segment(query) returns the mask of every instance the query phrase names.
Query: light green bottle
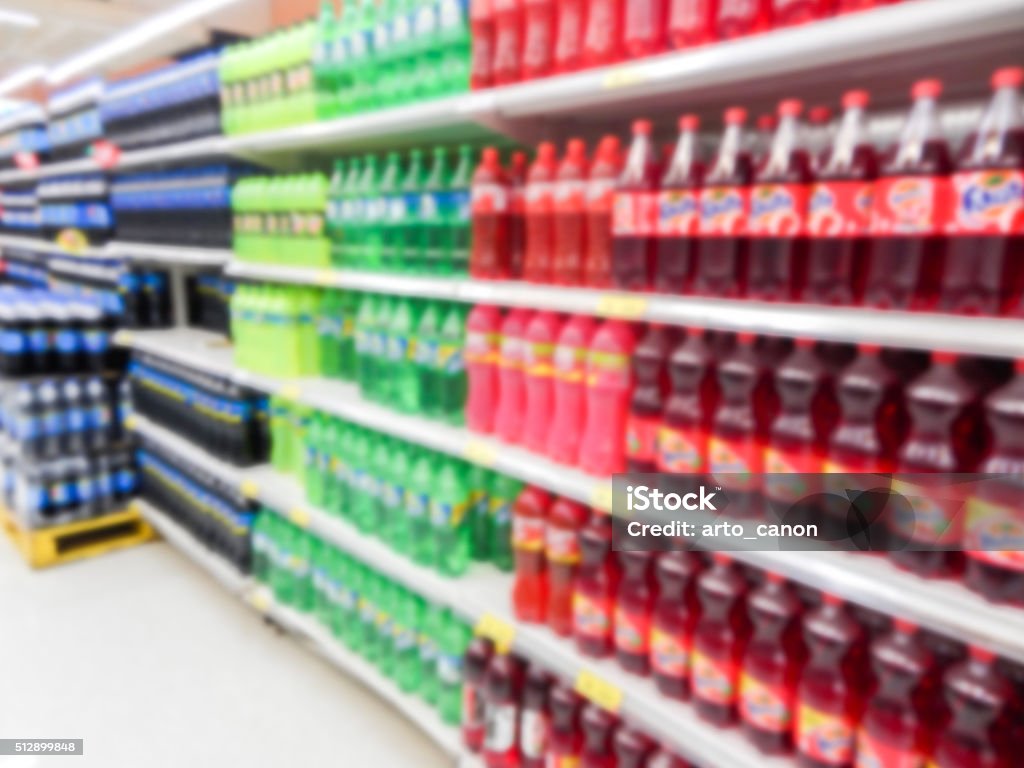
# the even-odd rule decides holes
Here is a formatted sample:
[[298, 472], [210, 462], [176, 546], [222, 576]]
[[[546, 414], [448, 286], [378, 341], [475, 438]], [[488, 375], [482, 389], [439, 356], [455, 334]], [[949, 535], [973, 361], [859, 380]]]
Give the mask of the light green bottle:
[[443, 319], [443, 306], [438, 302], [429, 301], [425, 307], [416, 330], [415, 345], [415, 355], [418, 383], [418, 393], [419, 413], [436, 417], [439, 413], [439, 398], [437, 373], [438, 367], [440, 329]]
[[389, 271], [397, 271], [400, 261], [400, 240], [401, 228], [404, 217], [404, 198], [401, 192], [402, 172], [398, 151], [391, 151], [386, 155], [385, 164], [379, 187], [383, 214], [380, 221], [380, 236], [381, 240], [380, 257], [380, 268]]
[[392, 18], [391, 39], [391, 57], [394, 85], [392, 89], [393, 99], [392, 104], [399, 105], [407, 103], [413, 98], [415, 91], [415, 72], [412, 63], [412, 58], [415, 48], [414, 37], [414, 0], [394, 0], [394, 10]]
[[438, 336], [437, 372], [436, 377], [438, 384], [438, 416], [449, 424], [460, 425], [464, 424], [464, 412], [467, 390], [467, 384], [464, 355], [465, 329], [468, 308], [464, 305], [452, 303], [448, 305]]
[[371, 472], [374, 478], [376, 491], [374, 498], [374, 514], [368, 531], [379, 538], [385, 539], [390, 523], [388, 507], [388, 495], [394, 481], [394, 470], [392, 464], [392, 459], [395, 448], [393, 439], [381, 433], [375, 433], [375, 438], [372, 443], [371, 460]]
[[454, 577], [462, 576], [467, 570], [470, 562], [471, 534], [469, 515], [471, 500], [470, 488], [467, 479], [467, 469], [464, 463], [454, 458], [442, 458], [431, 498], [431, 518], [434, 566], [443, 574]]
[[419, 448], [413, 457], [406, 495], [406, 513], [408, 537], [410, 544], [409, 553], [414, 561], [422, 565], [433, 566], [433, 551], [430, 516], [431, 500], [436, 464], [434, 454], [427, 449]]
[[317, 112], [319, 119], [329, 119], [337, 113], [337, 92], [336, 69], [333, 61], [334, 41], [337, 35], [337, 25], [334, 6], [332, 0], [322, 0], [317, 26], [317, 37], [313, 60], [316, 88]]
[[363, 395], [368, 397], [376, 376], [376, 360], [373, 354], [373, 348], [375, 344], [376, 298], [373, 294], [364, 294], [359, 300], [359, 305], [356, 317], [355, 344], [357, 369], [356, 374], [356, 380]]
[[329, 460], [326, 443], [327, 418], [321, 412], [315, 412], [310, 415], [309, 425], [304, 443], [302, 470], [302, 480], [309, 503], [321, 508], [325, 507], [325, 492], [326, 466]]
[[378, 574], [378, 580], [375, 625], [376, 629], [375, 640], [377, 648], [376, 663], [380, 672], [386, 676], [391, 677], [394, 671], [393, 640], [392, 634], [395, 585], [383, 575]]
[[373, 92], [374, 99], [372, 108], [380, 108], [390, 106], [394, 101], [394, 90], [395, 74], [391, 34], [395, 5], [394, 0], [379, 0], [376, 5], [376, 16], [373, 34], [373, 55], [372, 68], [366, 73], [374, 85]]
[[349, 512], [351, 520], [360, 530], [369, 531], [374, 510], [374, 479], [370, 472], [371, 432], [353, 424], [350, 436], [351, 488], [352, 492]]

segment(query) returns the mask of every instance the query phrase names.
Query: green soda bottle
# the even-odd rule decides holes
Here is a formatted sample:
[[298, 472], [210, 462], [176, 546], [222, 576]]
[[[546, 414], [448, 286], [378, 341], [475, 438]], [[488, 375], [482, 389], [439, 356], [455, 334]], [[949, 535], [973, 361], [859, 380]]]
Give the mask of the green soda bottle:
[[341, 459], [338, 452], [341, 428], [340, 420], [334, 417], [325, 415], [324, 417], [322, 470], [321, 468], [323, 491], [321, 509], [332, 515], [337, 515], [341, 505], [343, 490], [340, 478], [339, 466]]
[[343, 116], [353, 112], [353, 103], [352, 76], [351, 67], [352, 63], [350, 51], [358, 17], [358, 10], [353, 0], [346, 2], [342, 1], [340, 21], [336, 25], [336, 34], [334, 45], [333, 59], [335, 64], [335, 77], [337, 84], [336, 101], [337, 115]]
[[418, 100], [428, 98], [440, 92], [440, 85], [438, 81], [439, 54], [437, 42], [438, 16], [436, 0], [416, 0], [416, 11], [414, 32], [415, 38], [415, 68], [418, 74], [416, 96]]
[[269, 561], [269, 549], [271, 545], [271, 532], [268, 522], [272, 515], [263, 509], [257, 515], [253, 523], [250, 544], [250, 569], [253, 576], [259, 582], [266, 583], [270, 568]]
[[372, 397], [375, 401], [385, 404], [390, 404], [393, 393], [393, 379], [395, 366], [391, 355], [392, 339], [392, 324], [395, 308], [399, 300], [388, 296], [379, 296], [377, 304], [377, 312], [374, 325], [376, 330], [376, 341], [375, 345], [377, 378], [373, 383]]
[[461, 720], [463, 669], [463, 657], [472, 635], [471, 630], [449, 611], [445, 610], [442, 615], [441, 626], [438, 638], [438, 655], [437, 674], [439, 682], [439, 691], [437, 707], [443, 722], [456, 727]]
[[349, 556], [346, 571], [347, 588], [343, 596], [346, 621], [343, 627], [342, 640], [354, 652], [361, 653], [362, 645], [362, 602], [365, 589], [365, 567], [356, 559]]
[[387, 501], [387, 495], [393, 483], [393, 470], [392, 459], [395, 449], [395, 439], [377, 432], [376, 438], [372, 445], [371, 462], [371, 470], [375, 481], [374, 512], [370, 532], [380, 538], [386, 538], [386, 532], [391, 523]]
[[325, 487], [325, 474], [324, 469], [327, 463], [326, 436], [326, 417], [320, 412], [311, 414], [304, 447], [301, 480], [304, 486], [307, 497], [311, 504], [320, 507], [324, 507]]
[[329, 625], [332, 633], [336, 638], [344, 642], [346, 626], [350, 620], [349, 606], [349, 578], [348, 574], [349, 560], [347, 556], [339, 550], [332, 548], [328, 570], [328, 578], [330, 582], [330, 595], [333, 607]]
[[338, 303], [341, 322], [338, 377], [346, 381], [355, 381], [357, 368], [356, 345], [356, 318], [359, 306], [360, 293], [343, 291], [338, 293]]
[[289, 453], [291, 444], [290, 433], [292, 425], [292, 420], [290, 412], [290, 402], [277, 395], [270, 397], [270, 402], [271, 464], [279, 472], [286, 473], [291, 465], [291, 459]]
[[353, 425], [350, 440], [350, 451], [352, 483], [351, 505], [349, 509], [351, 520], [360, 530], [369, 531], [374, 515], [374, 504], [373, 491], [374, 480], [370, 471], [370, 462], [372, 433], [361, 427]]
[[[268, 585], [277, 601], [286, 603], [290, 600], [293, 587], [290, 574], [289, 565], [293, 547], [292, 543], [291, 526], [279, 519], [279, 523], [275, 524], [274, 545], [273, 551], [274, 557]], [[268, 510], [267, 514], [277, 514]]]
[[321, 365], [319, 355], [320, 348], [317, 335], [316, 318], [321, 300], [320, 296], [321, 291], [315, 288], [295, 289], [298, 317], [297, 339], [299, 347], [299, 363], [298, 376], [316, 376], [321, 374]]
[[393, 0], [393, 11], [391, 27], [391, 57], [394, 84], [391, 90], [393, 104], [400, 105], [410, 101], [414, 93], [414, 79], [415, 73], [411, 65], [411, 59], [414, 46], [414, 10], [412, 0]]
[[377, 315], [376, 296], [372, 294], [365, 294], [360, 298], [358, 311], [356, 316], [355, 345], [357, 364], [356, 382], [364, 396], [368, 397], [376, 378], [376, 360], [373, 351], [376, 341], [376, 335], [374, 325]]
[[438, 345], [437, 376], [439, 395], [439, 416], [449, 424], [460, 425], [464, 424], [464, 409], [467, 391], [467, 384], [464, 355], [465, 327], [468, 309], [465, 305], [453, 303], [449, 305], [440, 329]]
[[415, 692], [420, 687], [422, 676], [422, 666], [417, 638], [422, 619], [423, 599], [408, 590], [399, 588], [396, 596], [394, 610], [393, 639], [394, 669], [393, 676], [401, 690], [407, 693]]
[[361, 587], [358, 600], [358, 615], [357, 628], [354, 634], [354, 649], [369, 661], [375, 662], [376, 646], [375, 642], [376, 630], [375, 622], [376, 618], [376, 574], [365, 565], [360, 563], [361, 577], [360, 581]]
[[381, 673], [390, 678], [393, 674], [394, 656], [393, 635], [393, 612], [396, 586], [388, 579], [382, 575], [378, 575], [378, 581], [375, 622], [376, 632], [377, 659], [376, 663]]
[[316, 321], [320, 364], [322, 375], [329, 378], [336, 378], [340, 377], [342, 339], [341, 338], [342, 324], [340, 292], [332, 290], [324, 290], [321, 295]]
[[387, 107], [393, 103], [395, 74], [393, 58], [394, 52], [391, 46], [391, 28], [395, 5], [394, 0], [378, 0], [375, 26], [373, 32], [373, 53], [372, 72], [367, 75], [372, 78], [374, 97], [373, 108]]
[[468, 516], [471, 498], [470, 488], [467, 479], [467, 469], [464, 463], [454, 458], [443, 458], [431, 498], [431, 520], [433, 545], [434, 567], [447, 576], [457, 577], [463, 575], [468, 569], [470, 558], [470, 529]]
[[323, 0], [317, 25], [317, 38], [313, 61], [317, 103], [319, 119], [328, 119], [334, 116], [337, 110], [335, 69], [333, 63], [333, 43], [337, 33], [334, 6], [332, 0]]
[[379, 191], [384, 209], [380, 224], [381, 232], [381, 268], [388, 271], [395, 271], [399, 267], [401, 226], [404, 219], [404, 198], [401, 192], [402, 175], [398, 151], [391, 151], [386, 155], [385, 166], [379, 187]]
[[398, 299], [392, 320], [391, 345], [390, 349], [393, 398], [394, 407], [405, 413], [415, 413], [419, 408], [419, 395], [418, 374], [416, 362], [416, 339], [417, 327], [420, 319], [419, 302], [413, 299]]
[[338, 222], [332, 252], [332, 263], [339, 267], [353, 267], [358, 256], [360, 231], [359, 226], [361, 211], [361, 199], [359, 195], [359, 186], [363, 170], [361, 157], [349, 158], [347, 170], [341, 183], [339, 204], [337, 212]]
[[471, 516], [471, 546], [473, 558], [478, 561], [487, 562], [491, 557], [491, 517], [489, 513], [490, 493], [490, 488], [494, 475], [491, 471], [479, 465], [470, 464], [468, 474], [472, 507]]
[[310, 577], [312, 601], [312, 613], [317, 622], [324, 626], [329, 626], [332, 607], [329, 598], [329, 582], [327, 576], [328, 546], [319, 539], [313, 538], [310, 545]]
[[330, 264], [330, 241], [326, 234], [325, 215], [327, 209], [330, 184], [326, 176], [318, 173], [307, 175], [304, 183], [303, 208], [305, 224], [305, 235], [308, 242], [309, 263], [314, 266], [324, 267]]
[[360, 187], [362, 200], [361, 260], [359, 267], [373, 270], [380, 269], [381, 257], [381, 225], [383, 221], [385, 205], [381, 196], [381, 186], [382, 174], [379, 167], [379, 158], [374, 154], [367, 158]]
[[491, 562], [503, 571], [511, 571], [514, 566], [514, 557], [511, 543], [512, 533], [512, 507], [523, 486], [520, 481], [501, 474], [496, 474], [491, 484], [490, 504]]
[[328, 194], [326, 226], [326, 233], [330, 243], [330, 263], [335, 266], [341, 266], [341, 247], [343, 236], [344, 187], [346, 179], [345, 160], [337, 159], [334, 163]]
[[426, 604], [422, 614], [421, 628], [419, 633], [418, 644], [421, 666], [421, 684], [419, 690], [421, 696], [429, 705], [435, 705], [439, 702], [440, 690], [440, 683], [437, 673], [438, 653], [438, 638], [441, 628], [443, 610], [436, 605]]
[[423, 191], [420, 197], [419, 215], [421, 232], [421, 251], [424, 274], [440, 274], [444, 272], [446, 229], [445, 213], [447, 193], [450, 183], [450, 172], [447, 165], [447, 153], [445, 147], [435, 147], [431, 156], [431, 165], [423, 185]]
[[428, 449], [419, 449], [413, 459], [406, 494], [406, 510], [408, 537], [410, 542], [410, 553], [414, 561], [422, 565], [433, 566], [433, 552], [430, 515], [431, 509], [431, 494], [433, 487], [436, 462], [434, 453]]
[[424, 177], [423, 152], [419, 149], [413, 149], [409, 154], [408, 166], [400, 186], [402, 200], [401, 219], [398, 224], [398, 258], [400, 270], [414, 273], [423, 270], [423, 257], [422, 253], [423, 239], [420, 215], [420, 205], [423, 192]]
[[382, 538], [395, 550], [402, 553], [409, 553], [408, 529], [406, 523], [406, 495], [411, 469], [412, 458], [410, 446], [404, 441], [396, 439], [392, 441], [387, 483], [382, 490], [382, 504], [384, 520], [381, 530]]
[[376, 4], [374, 0], [360, 0], [355, 32], [350, 42], [349, 51], [350, 56], [349, 65], [352, 76], [352, 105], [354, 113], [364, 111], [374, 103], [373, 86], [373, 35], [376, 24]]
[[471, 221], [470, 190], [474, 166], [473, 149], [467, 145], [459, 145], [456, 166], [450, 182], [446, 215], [449, 229], [448, 235], [449, 259], [449, 273], [459, 276], [465, 276], [468, 272], [471, 241]]
[[439, 82], [440, 93], [451, 94], [464, 92], [469, 86], [471, 40], [469, 24], [467, 16], [468, 4], [460, 0], [439, 0], [438, 9]]
[[314, 411], [307, 406], [293, 402], [289, 405], [289, 414], [291, 418], [290, 428], [288, 437], [290, 444], [288, 451], [289, 464], [287, 472], [301, 482], [303, 469], [304, 453], [309, 427]]
[[433, 417], [439, 415], [439, 395], [437, 375], [438, 366], [440, 330], [443, 319], [443, 305], [438, 302], [430, 301], [426, 305], [417, 328], [415, 342], [415, 355], [418, 384], [418, 409], [421, 414]]

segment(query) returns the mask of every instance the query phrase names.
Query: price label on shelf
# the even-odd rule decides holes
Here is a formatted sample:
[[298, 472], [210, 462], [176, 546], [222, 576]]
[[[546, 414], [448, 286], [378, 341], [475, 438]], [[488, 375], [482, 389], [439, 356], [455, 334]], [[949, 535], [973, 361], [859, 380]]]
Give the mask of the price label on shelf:
[[334, 274], [332, 270], [326, 269], [319, 269], [314, 275], [314, 283], [321, 286], [330, 286], [334, 285]]
[[240, 493], [246, 498], [250, 500], [254, 500], [258, 497], [260, 489], [258, 483], [250, 479], [245, 479], [240, 486]]
[[485, 467], [491, 467], [495, 464], [497, 456], [496, 450], [493, 446], [482, 440], [472, 439], [466, 445], [464, 451], [464, 457], [469, 461]]
[[616, 713], [620, 708], [623, 696], [621, 689], [589, 670], [585, 669], [578, 673], [575, 683], [575, 689], [580, 695], [609, 712]]
[[301, 388], [298, 384], [293, 383], [285, 385], [279, 392], [279, 395], [285, 399], [296, 400], [301, 396]]
[[491, 613], [485, 613], [478, 621], [475, 630], [477, 635], [488, 638], [493, 641], [499, 652], [506, 652], [511, 649], [515, 634], [515, 627], [506, 621]]
[[247, 600], [249, 604], [261, 613], [265, 613], [269, 610], [271, 603], [271, 598], [268, 590], [264, 587], [257, 587], [248, 593]]
[[134, 431], [138, 425], [138, 421], [136, 416], [132, 415], [128, 415], [123, 422], [124, 427], [130, 431]]
[[132, 346], [135, 338], [133, 333], [129, 331], [125, 331], [117, 331], [114, 336], [114, 343], [123, 346]]
[[644, 297], [625, 294], [606, 294], [599, 298], [596, 309], [597, 313], [602, 316], [634, 320], [645, 316], [648, 308], [648, 299]]
[[627, 87], [639, 84], [643, 82], [648, 78], [644, 68], [635, 66], [626, 66], [612, 69], [604, 76], [602, 83], [602, 88], [609, 90]]
[[613, 488], [611, 484], [607, 483], [600, 483], [592, 489], [590, 504], [593, 507], [603, 511], [609, 512], [612, 510], [613, 498]]
[[307, 509], [299, 507], [290, 509], [287, 515], [287, 519], [295, 525], [301, 528], [309, 528], [311, 516]]

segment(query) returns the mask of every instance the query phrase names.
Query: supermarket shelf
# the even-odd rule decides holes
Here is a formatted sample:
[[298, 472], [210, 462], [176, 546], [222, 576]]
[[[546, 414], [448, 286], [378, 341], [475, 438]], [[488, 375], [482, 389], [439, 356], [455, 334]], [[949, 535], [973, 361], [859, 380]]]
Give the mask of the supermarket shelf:
[[0, 234], [0, 249], [5, 250], [13, 249], [26, 250], [41, 254], [79, 258], [98, 259], [112, 258], [105, 246], [90, 246], [80, 252], [71, 252], [52, 241], [39, 238], [21, 236], [6, 234]]
[[187, 266], [204, 266], [217, 267], [226, 264], [232, 257], [232, 251], [224, 249], [207, 248], [132, 242], [126, 241], [112, 241], [107, 248], [107, 253], [116, 257], [134, 261], [153, 263], [163, 263]]
[[1024, 357], [1024, 320], [821, 306], [608, 291], [507, 281], [433, 278], [332, 269], [315, 269], [246, 263], [237, 260], [230, 263], [226, 273], [237, 278], [312, 285], [472, 303], [488, 303], [712, 329], [814, 338], [827, 341], [874, 343], [889, 346], [1008, 357]]

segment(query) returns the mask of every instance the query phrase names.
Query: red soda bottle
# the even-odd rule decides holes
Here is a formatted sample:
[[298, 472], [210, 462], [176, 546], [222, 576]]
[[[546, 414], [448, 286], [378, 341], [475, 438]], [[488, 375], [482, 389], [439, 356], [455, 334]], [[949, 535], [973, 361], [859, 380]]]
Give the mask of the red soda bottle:
[[473, 277], [500, 278], [507, 275], [509, 261], [508, 238], [508, 218], [509, 192], [508, 181], [501, 167], [497, 150], [491, 146], [483, 150], [481, 163], [474, 173], [471, 191], [472, 223], [472, 246], [470, 269]]
[[647, 120], [637, 120], [632, 124], [633, 138], [615, 193], [612, 225], [613, 241], [612, 270], [615, 285], [620, 288], [641, 290], [649, 288], [654, 272], [655, 238], [658, 198], [658, 157], [650, 137], [652, 124]]
[[626, 464], [625, 456], [626, 432], [632, 385], [630, 363], [635, 343], [630, 324], [620, 320], [606, 320], [595, 333], [587, 358], [586, 372], [586, 420], [580, 445], [579, 466], [586, 472], [601, 477], [624, 471]]
[[1019, 752], [1013, 737], [1015, 719], [1019, 717], [1020, 702], [1016, 700], [1013, 683], [996, 669], [994, 654], [981, 648], [970, 647], [968, 658], [949, 670], [944, 677], [944, 694], [951, 714], [949, 720], [939, 730], [930, 765], [936, 768], [1011, 768], [1019, 763]]
[[778, 118], [774, 112], [768, 112], [759, 115], [756, 121], [756, 130], [748, 134], [749, 150], [755, 168], [766, 158], [770, 150], [778, 124]]
[[560, 315], [554, 312], [542, 311], [535, 314], [526, 329], [524, 360], [525, 390], [525, 412], [523, 418], [522, 444], [531, 451], [543, 453], [546, 447], [554, 409], [554, 355], [556, 343], [564, 323]]
[[699, 120], [696, 115], [685, 115], [679, 119], [679, 139], [662, 180], [658, 197], [656, 255], [654, 274], [654, 288], [661, 292], [679, 294], [689, 290], [698, 259], [699, 200], [705, 169], [698, 136]]
[[808, 220], [809, 244], [807, 279], [802, 298], [806, 301], [825, 304], [846, 305], [858, 302], [863, 293], [869, 243], [868, 236], [875, 180], [878, 170], [877, 156], [868, 136], [865, 112], [869, 97], [866, 91], [854, 90], [843, 95], [844, 112], [841, 124], [816, 182], [811, 189]]
[[854, 762], [855, 730], [863, 705], [863, 693], [867, 677], [864, 673], [865, 635], [863, 628], [853, 617], [838, 598], [825, 593], [823, 604], [806, 615], [803, 621], [803, 632], [809, 655], [798, 684], [794, 738], [800, 764], [817, 768], [849, 768]]
[[470, 80], [471, 88], [475, 90], [493, 86], [493, 76], [492, 67], [494, 55], [494, 37], [495, 33], [494, 0], [471, 0], [470, 17], [472, 40]]
[[771, 0], [719, 0], [719, 6], [716, 18], [716, 27], [717, 36], [721, 39], [729, 39], [757, 33], [767, 30], [771, 25]]
[[553, 70], [557, 73], [566, 73], [579, 69], [582, 63], [582, 50], [587, 4], [586, 0], [560, 0], [556, 5], [556, 15]]
[[755, 183], [751, 191], [748, 230], [750, 236], [748, 276], [748, 297], [771, 301], [785, 301], [799, 295], [802, 290], [806, 272], [807, 244], [806, 230], [808, 202], [812, 177], [810, 156], [803, 142], [799, 117], [804, 105], [798, 100], [790, 99], [780, 103], [778, 110], [780, 119], [769, 152], [755, 174]]
[[589, 512], [583, 505], [565, 498], [558, 498], [550, 508], [546, 527], [545, 554], [548, 570], [548, 586], [546, 612], [548, 626], [557, 633], [564, 636], [571, 635], [573, 622], [573, 593], [581, 560], [580, 533], [589, 518]]
[[698, 715], [717, 725], [728, 725], [736, 722], [739, 685], [740, 665], [750, 632], [750, 623], [743, 603], [747, 592], [747, 581], [728, 555], [716, 551], [711, 557], [715, 563], [697, 578], [697, 598], [700, 602], [700, 619], [693, 634], [693, 652], [690, 658], [690, 685]]
[[600, 143], [590, 170], [586, 193], [586, 254], [584, 262], [584, 277], [586, 285], [593, 287], [609, 287], [612, 283], [612, 215], [615, 187], [622, 165], [620, 142], [616, 136], [604, 136]]
[[511, 162], [508, 174], [510, 186], [509, 227], [509, 270], [508, 277], [512, 279], [523, 279], [526, 256], [526, 180], [528, 164], [526, 153], [522, 151], [512, 152]]
[[752, 165], [750, 156], [744, 144], [743, 125], [746, 119], [746, 110], [735, 107], [725, 111], [726, 128], [719, 146], [717, 158], [706, 179], [701, 194], [700, 231], [701, 243], [694, 289], [696, 293], [725, 297], [740, 297], [745, 292], [748, 243], [746, 233]]
[[696, 585], [702, 566], [701, 558], [693, 552], [677, 549], [662, 554], [656, 562], [655, 571], [658, 586], [657, 597], [652, 614], [650, 648], [650, 663], [655, 682], [661, 694], [677, 699], [686, 699], [689, 694], [690, 657], [693, 634], [700, 616], [700, 605], [697, 598]]
[[948, 147], [942, 133], [936, 101], [943, 88], [939, 80], [923, 80], [914, 85], [912, 91], [914, 104], [891, 158], [883, 167], [875, 186], [871, 222], [872, 245], [868, 264], [864, 302], [874, 307], [927, 310], [935, 306], [945, 260], [946, 242], [943, 236], [948, 216], [948, 176], [951, 164]]
[[569, 139], [566, 155], [558, 167], [554, 190], [554, 220], [553, 281], [558, 284], [576, 286], [583, 282], [583, 268], [585, 255], [587, 170], [586, 146], [582, 139]]
[[666, 0], [626, 0], [624, 27], [624, 38], [627, 55], [632, 58], [639, 58], [653, 55], [664, 51], [667, 46]]
[[657, 751], [648, 761], [647, 768], [693, 768], [687, 761], [663, 748]]
[[528, 485], [519, 494], [512, 511], [512, 544], [515, 555], [515, 574], [512, 593], [512, 600], [516, 618], [528, 622], [543, 622], [545, 618], [547, 579], [544, 549], [546, 533], [546, 519], [551, 500], [547, 491]]
[[817, 105], [809, 108], [808, 115], [807, 138], [806, 142], [811, 161], [812, 171], [815, 175], [824, 167], [824, 163], [832, 146], [835, 135], [835, 127], [833, 123], [833, 116], [831, 108], [825, 105]]
[[643, 550], [622, 550], [618, 554], [622, 576], [617, 590], [614, 620], [614, 642], [617, 661], [626, 670], [634, 674], [645, 675], [649, 673], [649, 654], [651, 617], [655, 596], [652, 568], [655, 557], [655, 552]]
[[499, 438], [510, 443], [518, 443], [521, 437], [522, 415], [525, 404], [525, 384], [523, 370], [525, 347], [525, 332], [533, 313], [521, 308], [514, 308], [507, 313], [501, 325], [501, 335], [498, 362], [498, 397], [494, 420], [494, 431]]
[[583, 36], [582, 58], [585, 67], [593, 67], [609, 64], [621, 59], [623, 54], [623, 4], [626, 0], [589, 0]]
[[580, 718], [583, 701], [569, 686], [557, 682], [550, 691], [551, 728], [546, 768], [577, 768], [583, 748], [583, 735], [581, 727]]
[[[965, 473], [974, 471], [985, 448], [985, 436], [981, 403], [983, 392], [958, 371], [956, 355], [944, 352], [932, 352], [932, 367], [907, 388], [906, 396], [910, 422], [909, 434], [899, 454], [898, 471], [908, 473]], [[892, 551], [892, 559], [900, 565], [926, 576], [948, 576], [961, 572], [964, 555], [959, 551], [943, 551], [960, 544], [963, 520], [960, 513], [964, 500], [941, 483], [927, 483], [924, 478], [916, 478], [914, 483], [903, 482], [899, 489], [909, 500], [912, 507], [907, 514], [888, 515], [889, 537], [896, 548], [910, 547], [910, 551]]]
[[671, 383], [671, 391], [663, 413], [658, 435], [657, 471], [690, 475], [697, 479], [707, 470], [708, 442], [713, 415], [716, 411], [719, 395], [715, 354], [707, 343], [705, 335], [698, 329], [690, 328], [684, 341], [671, 353], [668, 366]]
[[550, 675], [542, 669], [532, 665], [527, 673], [524, 687], [519, 746], [522, 760], [520, 764], [521, 768], [544, 768], [545, 760], [549, 745], [551, 727], [549, 698], [553, 681]]
[[523, 663], [509, 653], [499, 652], [493, 656], [484, 679], [483, 691], [485, 699], [486, 731], [482, 755], [486, 768], [518, 768], [520, 756], [518, 748], [523, 680]]
[[955, 173], [952, 177], [953, 199], [947, 260], [939, 304], [940, 309], [971, 314], [997, 314], [1017, 309], [1024, 286], [1024, 269], [1016, 255], [1024, 251], [1024, 118], [1018, 91], [1024, 78], [1024, 68], [1014, 67], [998, 70], [992, 77], [993, 96], [977, 130], [966, 143]]
[[589, 315], [574, 315], [564, 324], [557, 340], [554, 355], [554, 402], [551, 427], [548, 432], [547, 455], [555, 461], [565, 464], [573, 464], [578, 459], [580, 442], [586, 420], [586, 400], [587, 396], [586, 369], [587, 354], [597, 327], [596, 321]]
[[903, 0], [838, 0], [836, 12], [840, 14], [864, 10], [887, 4], [892, 4]]
[[652, 739], [642, 732], [627, 726], [617, 728], [613, 742], [614, 753], [616, 760], [616, 768], [646, 768], [648, 761], [655, 752], [657, 745]]
[[834, 12], [835, 0], [772, 0], [771, 7], [772, 18], [775, 27], [782, 27], [802, 24], [826, 18]]
[[612, 528], [609, 516], [596, 513], [580, 533], [581, 563], [577, 576], [573, 598], [573, 633], [580, 652], [587, 656], [604, 657], [612, 651], [613, 638], [612, 623], [614, 601], [619, 579], [618, 561], [612, 549]]
[[494, 650], [491, 641], [482, 637], [475, 637], [466, 650], [464, 664], [461, 726], [464, 744], [476, 753], [483, 745], [486, 726], [484, 700], [482, 689], [484, 678]]
[[965, 578], [967, 585], [990, 599], [1024, 605], [1024, 512], [1024, 492], [1020, 480], [1024, 473], [1024, 361], [1016, 361], [1016, 377], [985, 400], [986, 421], [993, 440], [988, 453], [979, 468], [979, 472], [1003, 475], [1007, 477], [982, 480], [976, 495], [968, 501], [963, 539], [967, 560]]
[[525, 190], [526, 249], [523, 276], [527, 280], [535, 282], [551, 282], [552, 253], [554, 244], [554, 210], [553, 206], [554, 180], [557, 168], [555, 144], [543, 141], [538, 147], [537, 155], [528, 172]]
[[668, 359], [676, 344], [678, 334], [675, 328], [658, 324], [651, 324], [633, 351], [634, 385], [626, 431], [627, 468], [629, 472], [652, 473], [657, 472], [658, 432], [667, 395], [669, 391]]
[[579, 764], [579, 768], [617, 768], [613, 748], [614, 733], [618, 725], [618, 719], [612, 714], [591, 703], [584, 708], [581, 720], [583, 732], [583, 747]]
[[929, 722], [929, 715], [934, 709], [934, 698], [937, 690], [934, 658], [917, 637], [917, 626], [897, 618], [893, 632], [877, 641], [871, 646], [871, 659], [877, 686], [866, 707], [857, 736], [857, 765], [890, 768], [924, 765], [931, 750], [933, 724]]
[[492, 305], [479, 304], [474, 307], [467, 318], [465, 354], [468, 385], [466, 412], [466, 423], [470, 430], [487, 433], [492, 430], [499, 392], [498, 367], [500, 355], [500, 333], [502, 318], [500, 310]]
[[716, 36], [715, 27], [718, 0], [669, 0], [669, 35], [673, 48], [680, 49], [702, 45], [714, 40]]
[[494, 85], [503, 85], [518, 81], [522, 73], [523, 33], [523, 0], [492, 0], [495, 21], [494, 46], [494, 56], [492, 66], [492, 79]]
[[766, 572], [764, 582], [750, 593], [747, 599], [747, 607], [753, 629], [743, 660], [739, 686], [740, 716], [748, 738], [767, 753], [786, 753], [792, 749], [792, 729], [796, 688], [804, 653], [801, 635], [800, 617], [803, 606], [794, 590], [776, 573]]
[[524, 34], [522, 58], [522, 80], [529, 80], [548, 76], [551, 72], [552, 64], [552, 51], [554, 40], [555, 0], [523, 0], [524, 10]]

